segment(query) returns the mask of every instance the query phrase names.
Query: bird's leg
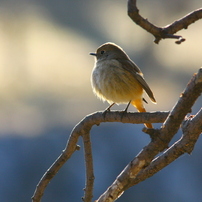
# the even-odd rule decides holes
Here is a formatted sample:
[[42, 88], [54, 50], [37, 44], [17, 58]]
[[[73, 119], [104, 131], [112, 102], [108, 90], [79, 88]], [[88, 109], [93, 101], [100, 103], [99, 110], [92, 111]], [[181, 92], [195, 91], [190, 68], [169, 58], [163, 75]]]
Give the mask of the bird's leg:
[[129, 102], [126, 107], [126, 109], [122, 112], [127, 112], [129, 106], [131, 102], [130, 100]]
[[124, 113], [127, 113], [128, 108], [131, 102], [130, 100], [126, 107], [124, 111], [122, 111], [121, 120], [122, 120], [124, 115], [126, 114]]
[[104, 117], [105, 117], [107, 112], [110, 112], [110, 108], [116, 103], [112, 103], [110, 106], [105, 109], [103, 113]]
[[105, 111], [110, 111], [110, 108], [116, 103], [112, 103], [110, 106], [105, 109]]

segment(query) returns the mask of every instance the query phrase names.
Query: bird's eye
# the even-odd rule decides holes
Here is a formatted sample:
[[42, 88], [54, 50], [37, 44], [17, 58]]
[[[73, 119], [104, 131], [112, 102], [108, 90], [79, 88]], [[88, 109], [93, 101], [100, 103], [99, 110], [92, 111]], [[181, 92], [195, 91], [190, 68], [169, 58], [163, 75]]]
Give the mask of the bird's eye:
[[103, 50], [99, 53], [104, 54], [106, 52]]

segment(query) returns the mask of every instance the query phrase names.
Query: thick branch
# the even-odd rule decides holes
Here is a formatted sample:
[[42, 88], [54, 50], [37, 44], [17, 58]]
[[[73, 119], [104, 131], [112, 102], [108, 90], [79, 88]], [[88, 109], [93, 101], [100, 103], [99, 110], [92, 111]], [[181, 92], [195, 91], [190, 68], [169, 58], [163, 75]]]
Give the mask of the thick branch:
[[187, 85], [186, 89], [181, 93], [180, 98], [167, 118], [162, 127], [161, 132], [161, 138], [165, 139], [169, 141], [171, 140], [171, 135], [169, 134], [177, 133], [178, 130], [183, 120], [186, 115], [187, 114], [191, 112], [191, 109], [197, 99], [201, 94], [202, 90], [202, 68], [200, 68], [198, 72], [198, 74], [194, 74], [194, 75], [190, 81]]
[[161, 155], [152, 161], [150, 165], [141, 171], [131, 183], [128, 187], [128, 188], [137, 184], [152, 176], [159, 171], [171, 163], [179, 157], [185, 153], [191, 153], [191, 152], [194, 148], [195, 144], [199, 137], [202, 131], [202, 107], [201, 109], [193, 118], [192, 116], [186, 120], [182, 127], [183, 133], [182, 138], [175, 143], [167, 150]]
[[192, 12], [188, 14], [182, 18], [166, 26], [161, 28], [161, 27], [156, 26], [140, 15], [136, 4], [136, 0], [128, 0], [128, 14], [131, 19], [138, 25], [150, 33], [155, 37], [155, 43], [159, 43], [160, 40], [163, 39], [169, 38], [178, 39], [175, 43], [179, 44], [185, 40], [182, 36], [176, 35], [173, 34], [175, 33], [182, 29], [186, 29], [189, 25], [202, 18], [202, 8], [199, 9]]
[[129, 188], [136, 178], [140, 172], [150, 165], [151, 162], [157, 154], [167, 148], [167, 146], [172, 138], [178, 130], [187, 113], [190, 112], [192, 106], [196, 100], [200, 95], [202, 91], [202, 69], [200, 69], [198, 73], [194, 75], [190, 82], [188, 84], [185, 90], [181, 95], [179, 100], [170, 113], [165, 122], [160, 130], [156, 130], [152, 131], [152, 138], [156, 134], [156, 138], [151, 141], [126, 167], [120, 174], [109, 188], [100, 197], [97, 201], [100, 202], [110, 202], [114, 201], [122, 195], [125, 190]]

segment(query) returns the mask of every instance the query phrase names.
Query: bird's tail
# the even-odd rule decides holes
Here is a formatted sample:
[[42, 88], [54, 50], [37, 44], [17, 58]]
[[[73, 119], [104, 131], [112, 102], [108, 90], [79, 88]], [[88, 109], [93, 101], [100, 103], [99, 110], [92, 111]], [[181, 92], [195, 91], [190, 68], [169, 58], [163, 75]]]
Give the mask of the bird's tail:
[[[142, 99], [138, 99], [140, 100], [133, 100], [131, 103], [133, 106], [137, 108], [138, 112], [146, 112], [146, 111], [143, 105]], [[152, 124], [150, 123], [144, 123], [144, 125], [148, 128], [153, 128]]]

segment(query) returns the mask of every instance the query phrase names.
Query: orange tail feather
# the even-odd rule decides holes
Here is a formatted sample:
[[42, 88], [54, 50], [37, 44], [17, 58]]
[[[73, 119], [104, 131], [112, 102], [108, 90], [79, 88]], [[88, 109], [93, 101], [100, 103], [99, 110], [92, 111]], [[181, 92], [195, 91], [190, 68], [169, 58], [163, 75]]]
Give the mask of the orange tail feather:
[[[133, 106], [137, 108], [138, 112], [146, 112], [146, 111], [143, 105], [142, 99], [138, 100], [133, 100], [131, 103]], [[144, 125], [148, 128], [153, 128], [152, 124], [150, 123], [144, 123]]]

